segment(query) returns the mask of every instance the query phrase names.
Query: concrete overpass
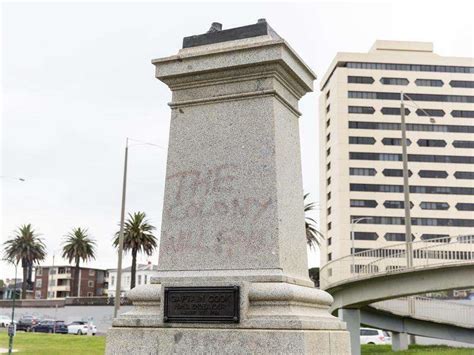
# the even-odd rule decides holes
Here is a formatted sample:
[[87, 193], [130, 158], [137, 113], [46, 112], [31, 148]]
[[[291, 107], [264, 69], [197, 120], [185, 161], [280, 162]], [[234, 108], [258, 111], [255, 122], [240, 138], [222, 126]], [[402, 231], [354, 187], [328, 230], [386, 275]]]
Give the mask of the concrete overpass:
[[400, 350], [407, 347], [407, 334], [425, 336], [474, 343], [474, 320], [469, 324], [457, 324], [451, 321], [436, 319], [436, 311], [431, 319], [416, 319], [416, 302], [410, 301], [408, 314], [401, 315], [386, 309], [382, 310], [371, 305], [376, 302], [414, 295], [446, 290], [474, 288], [474, 236], [470, 235], [426, 241], [412, 242], [414, 266], [406, 268], [406, 253], [404, 249], [405, 243], [383, 248], [371, 250], [337, 259], [325, 265], [321, 270], [321, 287], [332, 294], [335, 300], [332, 309], [333, 313], [337, 312], [347, 323], [351, 336], [352, 354], [360, 354], [360, 340], [359, 329], [361, 323], [367, 325], [393, 331], [393, 350]]

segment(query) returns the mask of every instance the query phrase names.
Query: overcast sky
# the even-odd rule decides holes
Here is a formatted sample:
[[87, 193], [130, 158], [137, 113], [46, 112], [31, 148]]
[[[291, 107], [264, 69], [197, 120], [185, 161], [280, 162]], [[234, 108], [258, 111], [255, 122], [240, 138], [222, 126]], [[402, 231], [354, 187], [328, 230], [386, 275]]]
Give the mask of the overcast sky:
[[[130, 147], [127, 211], [145, 211], [152, 223], [160, 229], [170, 111], [167, 105], [171, 97], [169, 89], [155, 78], [151, 59], [175, 54], [181, 46], [183, 36], [205, 33], [213, 21], [221, 22], [225, 29], [254, 23], [260, 18], [266, 18], [270, 24], [299, 54], [321, 79], [337, 51], [366, 52], [376, 39], [432, 41], [439, 55], [473, 57], [473, 5], [468, 1], [397, 1], [390, 2], [339, 2], [299, 3], [295, 2], [235, 3], [127, 3], [58, 3], [3, 3], [1, 20], [2, 100], [0, 148], [1, 152], [0, 175], [26, 178], [25, 183], [7, 178], [0, 178], [1, 219], [0, 224], [1, 242], [6, 241], [20, 224], [31, 223], [44, 239], [49, 253], [46, 264], [51, 264], [54, 252], [56, 265], [62, 262], [58, 255], [62, 237], [74, 227], [86, 227], [97, 242], [97, 259], [88, 265], [95, 267], [112, 268], [116, 266], [116, 254], [110, 243], [119, 221], [124, 145], [126, 136], [160, 145], [165, 149], [143, 145]], [[301, 136], [304, 187], [314, 201], [318, 201], [318, 126], [317, 99], [319, 94], [317, 90], [301, 99]], [[0, 278], [12, 277], [14, 268], [0, 262]], [[319, 261], [313, 254], [310, 259], [312, 266]], [[148, 258], [141, 256], [138, 261], [146, 262]], [[158, 255], [149, 259], [156, 264]], [[127, 256], [125, 266], [131, 262]]]

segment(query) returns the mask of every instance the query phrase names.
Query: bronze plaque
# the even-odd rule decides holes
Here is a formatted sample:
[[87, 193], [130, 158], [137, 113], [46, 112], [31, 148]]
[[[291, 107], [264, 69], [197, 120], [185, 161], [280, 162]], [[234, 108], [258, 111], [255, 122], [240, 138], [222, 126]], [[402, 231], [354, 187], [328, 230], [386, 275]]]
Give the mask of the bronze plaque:
[[211, 322], [226, 323], [238, 323], [240, 318], [240, 293], [239, 286], [228, 286], [224, 287], [165, 287], [164, 294], [164, 322], [200, 322], [207, 323]]

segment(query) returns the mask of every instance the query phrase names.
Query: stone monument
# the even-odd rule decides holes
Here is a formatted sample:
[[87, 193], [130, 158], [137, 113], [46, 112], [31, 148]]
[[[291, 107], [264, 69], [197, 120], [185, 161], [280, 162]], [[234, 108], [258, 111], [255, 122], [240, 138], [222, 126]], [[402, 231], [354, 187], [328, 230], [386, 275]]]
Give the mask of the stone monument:
[[107, 335], [106, 354], [349, 354], [349, 336], [344, 323], [327, 312], [333, 298], [327, 293], [314, 288], [308, 276], [298, 122], [298, 100], [313, 88], [314, 74], [283, 39], [262, 19], [256, 24], [225, 30], [216, 22], [207, 33], [184, 38], [182, 49], [174, 56], [153, 60], [157, 77], [172, 90], [170, 133], [159, 259], [159, 277], [152, 279], [152, 284], [139, 286], [127, 293], [134, 306], [133, 310], [116, 318]]

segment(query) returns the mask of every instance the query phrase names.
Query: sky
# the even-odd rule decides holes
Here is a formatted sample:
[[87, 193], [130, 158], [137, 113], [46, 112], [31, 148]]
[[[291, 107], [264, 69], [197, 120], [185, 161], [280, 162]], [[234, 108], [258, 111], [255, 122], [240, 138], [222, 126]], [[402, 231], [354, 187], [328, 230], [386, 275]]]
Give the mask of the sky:
[[[51, 265], [54, 254], [56, 265], [66, 262], [60, 258], [61, 240], [74, 227], [85, 227], [97, 242], [97, 258], [86, 265], [99, 268], [116, 268], [117, 256], [110, 244], [119, 222], [124, 148], [126, 136], [159, 146], [131, 144], [129, 156], [129, 175], [127, 191], [127, 212], [144, 211], [160, 232], [170, 115], [170, 90], [155, 78], [151, 59], [175, 54], [181, 47], [183, 37], [206, 32], [212, 22], [221, 22], [225, 29], [256, 23], [259, 18], [266, 18], [268, 22], [321, 78], [337, 52], [367, 52], [376, 39], [424, 41], [434, 42], [435, 53], [447, 56], [472, 57], [474, 48], [472, 16], [474, 5], [468, 1], [397, 1], [297, 2], [158, 2], [1, 2], [1, 56], [0, 177], [0, 243], [10, 239], [19, 225], [31, 223], [46, 243], [48, 256], [44, 264]], [[319, 199], [318, 79], [315, 83], [315, 91], [306, 95], [300, 102], [300, 127], [304, 189], [316, 203]], [[0, 278], [13, 277], [14, 267], [0, 261]], [[309, 252], [309, 264], [313, 267], [319, 263], [317, 252]], [[139, 262], [158, 261], [157, 253], [151, 257], [139, 256]], [[124, 266], [130, 265], [130, 255], [124, 258]], [[14, 177], [26, 179], [22, 183]]]

